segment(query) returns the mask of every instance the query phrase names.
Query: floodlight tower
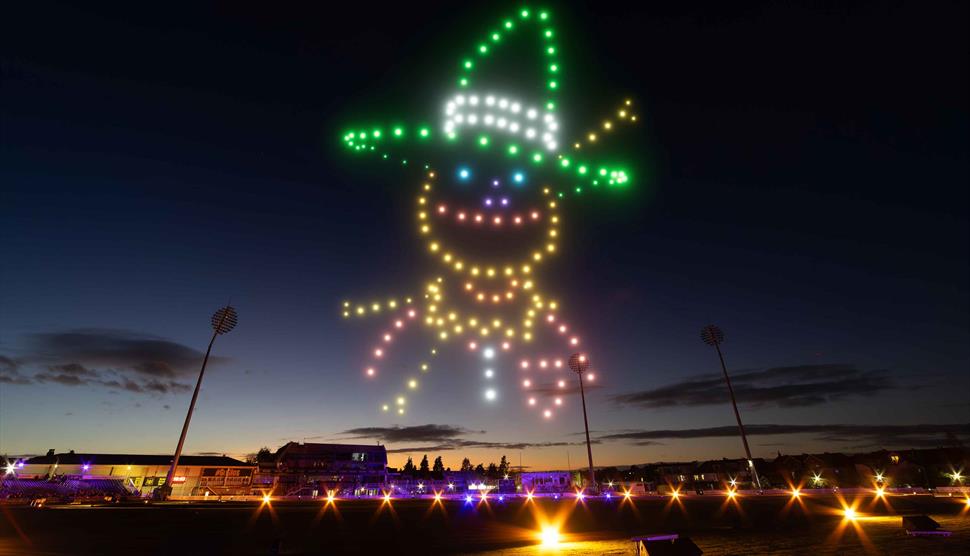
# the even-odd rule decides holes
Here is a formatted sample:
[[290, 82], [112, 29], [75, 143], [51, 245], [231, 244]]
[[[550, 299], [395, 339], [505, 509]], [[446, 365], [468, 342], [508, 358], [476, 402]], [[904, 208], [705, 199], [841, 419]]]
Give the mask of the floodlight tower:
[[587, 371], [589, 364], [588, 358], [584, 355], [577, 353], [570, 356], [568, 363], [570, 369], [578, 375], [582, 402], [584, 421], [586, 439], [588, 458], [588, 466], [590, 487], [595, 490], [595, 477], [592, 457], [587, 415], [583, 381], [583, 373]]
[[755, 485], [758, 490], [761, 490], [761, 483], [751, 453], [744, 428], [737, 405], [735, 396], [719, 345], [724, 341], [724, 335], [722, 330], [714, 325], [708, 325], [701, 330], [701, 338], [706, 344], [714, 346], [717, 352], [731, 400], [732, 405], [742, 440], [751, 474]]
[[196, 385], [187, 413], [171, 466], [167, 473], [165, 484], [155, 490], [155, 497], [163, 500], [169, 497], [172, 491], [172, 482], [179, 460], [201, 386], [206, 366], [212, 347], [217, 336], [228, 333], [235, 327], [238, 321], [237, 313], [231, 304], [217, 310], [211, 317], [211, 324], [214, 331], [204, 357]]

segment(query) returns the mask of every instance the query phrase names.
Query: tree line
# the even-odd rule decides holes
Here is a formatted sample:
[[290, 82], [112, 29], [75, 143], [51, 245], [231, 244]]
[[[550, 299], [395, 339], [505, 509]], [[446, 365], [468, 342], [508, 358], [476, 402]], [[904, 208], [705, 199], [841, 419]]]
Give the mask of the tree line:
[[[452, 471], [450, 467], [446, 469], [443, 464], [441, 456], [436, 457], [431, 465], [426, 453], [416, 467], [412, 458], [408, 457], [406, 462], [400, 470], [401, 476], [423, 479], [443, 479], [444, 473]], [[463, 472], [472, 472], [481, 477], [492, 479], [502, 479], [510, 472], [510, 464], [504, 454], [498, 464], [490, 463], [487, 466], [481, 462], [474, 466], [467, 457], [463, 459], [460, 469]]]

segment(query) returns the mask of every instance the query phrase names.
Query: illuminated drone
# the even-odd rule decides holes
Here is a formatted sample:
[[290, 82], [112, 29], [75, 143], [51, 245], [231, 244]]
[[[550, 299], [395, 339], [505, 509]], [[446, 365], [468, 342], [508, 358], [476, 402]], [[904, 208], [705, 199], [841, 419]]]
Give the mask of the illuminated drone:
[[[622, 125], [638, 121], [630, 100], [624, 100], [612, 115], [574, 141], [564, 142], [564, 122], [557, 102], [563, 69], [558, 58], [557, 33], [551, 25], [549, 12], [525, 9], [498, 23], [461, 63], [455, 90], [444, 97], [438, 123], [366, 125], [347, 130], [342, 137], [344, 146], [354, 153], [369, 153], [419, 173], [415, 205], [416, 231], [432, 259], [440, 265], [440, 274], [431, 276], [415, 295], [360, 303], [344, 301], [341, 314], [346, 318], [389, 314], [388, 323], [362, 369], [368, 380], [379, 376], [394, 341], [408, 328], [422, 327], [431, 332], [434, 343], [458, 340], [482, 358], [485, 401], [498, 399], [497, 359], [517, 357], [508, 367], [524, 394], [524, 404], [549, 419], [564, 402], [557, 390], [565, 391], [568, 354], [579, 349], [581, 340], [562, 317], [560, 304], [539, 288], [540, 265], [558, 252], [562, 223], [561, 206], [567, 195], [628, 188], [631, 178], [628, 168], [606, 161], [607, 155], [597, 149], [603, 138]], [[533, 98], [480, 77], [491, 56], [516, 39], [539, 43], [539, 63], [544, 67], [542, 92]], [[404, 377], [401, 389], [380, 409], [404, 415], [409, 393], [419, 389], [419, 377], [431, 371], [430, 358], [438, 354], [437, 343], [430, 344], [426, 360], [413, 362], [414, 374]], [[538, 344], [562, 346], [546, 356], [529, 347]], [[509, 81], [504, 73], [495, 82]]]

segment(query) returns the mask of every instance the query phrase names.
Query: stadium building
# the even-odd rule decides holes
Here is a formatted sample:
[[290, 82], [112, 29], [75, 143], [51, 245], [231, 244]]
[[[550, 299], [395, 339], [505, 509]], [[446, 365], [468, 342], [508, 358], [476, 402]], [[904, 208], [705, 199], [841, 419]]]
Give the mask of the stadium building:
[[[42, 481], [50, 485], [65, 484], [73, 485], [79, 490], [119, 491], [148, 496], [159, 486], [163, 485], [172, 460], [172, 455], [102, 454], [77, 453], [73, 452], [55, 454], [52, 449], [47, 455], [27, 459], [15, 465], [13, 473], [18, 482], [24, 485], [31, 483], [38, 484]], [[252, 481], [256, 466], [225, 456], [181, 456], [173, 478], [173, 496], [239, 495], [250, 494]]]
[[330, 492], [343, 496], [369, 496], [378, 495], [387, 481], [387, 454], [384, 446], [372, 445], [327, 444], [290, 442], [280, 448], [273, 454], [260, 458], [258, 475], [253, 485], [253, 490], [272, 494], [276, 496], [325, 496]]

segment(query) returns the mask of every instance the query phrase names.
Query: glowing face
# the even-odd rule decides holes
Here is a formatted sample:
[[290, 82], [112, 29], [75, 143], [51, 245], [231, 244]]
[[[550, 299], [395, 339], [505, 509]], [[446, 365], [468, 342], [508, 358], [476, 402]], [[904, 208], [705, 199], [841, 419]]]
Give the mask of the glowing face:
[[[631, 101], [626, 99], [617, 111], [585, 128], [573, 142], [566, 139], [560, 123], [573, 120], [562, 116], [558, 100], [561, 70], [558, 37], [549, 12], [523, 9], [503, 20], [460, 58], [460, 74], [441, 100], [438, 124], [409, 125], [400, 120], [389, 126], [358, 127], [344, 132], [343, 143], [351, 152], [373, 154], [407, 168], [423, 167], [415, 198], [416, 232], [426, 253], [434, 259], [436, 271], [409, 297], [358, 303], [344, 302], [341, 311], [345, 318], [388, 314], [390, 320], [371, 348], [369, 360], [360, 367], [365, 378], [375, 383], [387, 378], [400, 337], [414, 327], [426, 327], [434, 342], [457, 340], [482, 363], [483, 388], [480, 401], [499, 406], [506, 396], [499, 386], [509, 379], [522, 385], [524, 405], [548, 420], [570, 398], [563, 396], [537, 398], [544, 388], [557, 384], [567, 394], [561, 373], [568, 371], [560, 358], [579, 347], [581, 340], [559, 314], [559, 302], [546, 296], [539, 285], [540, 266], [560, 251], [561, 223], [560, 199], [568, 194], [626, 188], [630, 180], [626, 170], [610, 161], [601, 144], [622, 124], [636, 122]], [[490, 89], [477, 72], [495, 51], [522, 38], [521, 44], [535, 45], [537, 32], [543, 94], [529, 98], [514, 94], [516, 85], [504, 90]], [[378, 406], [385, 414], [402, 416], [411, 404], [405, 395], [420, 395], [431, 369], [425, 361], [397, 379], [396, 393]], [[544, 348], [554, 350], [544, 358], [530, 357], [532, 375], [519, 377], [505, 371], [503, 358], [533, 342], [541, 332]], [[431, 358], [438, 353], [431, 345]]]

